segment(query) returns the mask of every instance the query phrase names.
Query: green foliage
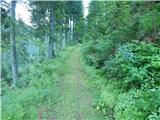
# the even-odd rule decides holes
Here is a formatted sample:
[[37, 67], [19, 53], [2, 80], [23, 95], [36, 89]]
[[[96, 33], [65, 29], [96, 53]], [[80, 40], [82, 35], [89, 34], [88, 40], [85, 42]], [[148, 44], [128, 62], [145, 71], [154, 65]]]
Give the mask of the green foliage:
[[[90, 71], [90, 75], [94, 77], [90, 80], [93, 84], [93, 88], [95, 86], [100, 89], [98, 93], [96, 99], [96, 105], [97, 110], [101, 111], [107, 120], [109, 119], [114, 120], [147, 120], [145, 119], [154, 120], [159, 120], [159, 110], [160, 102], [159, 98], [160, 94], [159, 90], [160, 86], [160, 58], [159, 37], [160, 27], [159, 16], [160, 10], [159, 12], [160, 4], [157, 2], [136, 1], [126, 2], [120, 2], [116, 1], [110, 2], [104, 2], [93, 1], [90, 3], [89, 10], [90, 12], [87, 18], [87, 32], [83, 38], [83, 46], [82, 50], [85, 62], [89, 65], [96, 68], [98, 72], [99, 77], [97, 79], [96, 75], [91, 74], [98, 74]], [[101, 78], [105, 77], [105, 79]]]
[[[117, 98], [120, 91], [117, 90], [115, 86], [117, 85], [113, 83], [114, 84], [108, 83], [107, 87], [102, 88], [101, 90], [101, 94], [99, 100], [97, 104], [97, 110], [101, 111], [103, 115], [107, 118], [114, 118], [114, 108], [117, 101]], [[116, 90], [113, 90], [114, 89]]]
[[159, 67], [160, 62], [159, 57], [160, 59], [160, 49], [157, 47], [151, 44], [141, 43], [134, 43], [130, 44], [126, 44], [119, 47], [114, 57], [110, 60], [105, 62], [105, 65], [103, 69], [106, 74], [107, 74], [107, 78], [110, 79], [121, 80], [123, 85], [127, 87], [127, 89], [131, 89], [129, 88], [134, 87], [140, 88], [139, 87], [143, 86], [151, 88], [155, 87], [160, 85], [159, 80], [160, 75], [158, 71], [160, 70], [160, 65]]
[[158, 111], [160, 103], [160, 92], [159, 88], [147, 89], [138, 89], [134, 88], [127, 91], [127, 92], [123, 90], [124, 85], [119, 81], [113, 81], [104, 79], [103, 76], [101, 76], [100, 72], [88, 66], [88, 67], [85, 68], [90, 77], [90, 82], [89, 82], [92, 87], [91, 91], [93, 88], [95, 101], [94, 105], [96, 109], [97, 110], [101, 112], [105, 117], [107, 119], [129, 120], [132, 119], [140, 120], [149, 119], [157, 120], [159, 116], [159, 112]]
[[125, 120], [134, 119], [136, 118], [138, 120], [147, 119], [148, 116], [152, 111], [157, 110], [159, 105], [160, 105], [159, 99], [160, 92], [159, 90], [151, 91], [150, 90], [144, 91], [136, 90], [132, 90], [127, 93], [122, 93], [119, 97], [117, 101], [117, 105], [115, 107], [115, 114], [116, 118], [121, 120], [122, 119], [127, 119]]
[[[21, 73], [21, 77], [16, 89], [11, 89], [7, 84], [3, 84], [2, 89], [2, 119], [5, 120], [26, 120], [30, 119], [32, 120], [37, 119], [39, 114], [40, 114], [41, 109], [48, 114], [49, 114], [48, 108], [49, 109], [54, 109], [54, 104], [56, 104], [60, 98], [60, 94], [58, 77], [61, 73], [58, 73], [59, 69], [63, 69], [62, 64], [61, 64], [68, 56], [68, 51], [66, 51], [58, 58], [54, 60], [48, 61], [42, 62], [44, 63], [39, 63], [31, 65], [29, 71], [22, 69]], [[43, 117], [43, 115], [45, 113], [41, 113]]]
[[148, 118], [150, 120], [159, 120], [160, 118], [160, 109], [159, 107], [156, 111], [152, 112], [153, 113], [149, 115]]
[[100, 67], [104, 66], [104, 61], [110, 58], [115, 51], [116, 44], [115, 46], [115, 41], [114, 41], [111, 39], [107, 39], [107, 43], [105, 40], [104, 42], [102, 36], [101, 39], [97, 39], [94, 41], [90, 41], [86, 44], [84, 46], [82, 51], [84, 55], [85, 59], [85, 60], [88, 64], [93, 65], [97, 68], [102, 68]]
[[[153, 116], [153, 118], [158, 116], [157, 112], [153, 112], [158, 109], [159, 104], [160, 106], [159, 97], [160, 93], [158, 89], [160, 85], [160, 73], [159, 75], [160, 68], [159, 64], [160, 62], [159, 57], [160, 59], [160, 50], [158, 46], [154, 44], [149, 44], [147, 43], [135, 41], [131, 43], [126, 43], [118, 47], [114, 54], [110, 58], [102, 59], [102, 61], [106, 60], [105, 61], [100, 70], [107, 80], [103, 79], [103, 82], [98, 80], [102, 78], [95, 78], [96, 75], [91, 75], [95, 81], [91, 81], [95, 84], [93, 85], [101, 88], [99, 98], [96, 99], [97, 110], [101, 111], [107, 119], [114, 119], [122, 120], [136, 119], [140, 120], [145, 119], [149, 116]], [[100, 52], [96, 49], [93, 48], [97, 47], [95, 46], [90, 47], [90, 43], [88, 45], [91, 49], [87, 49], [86, 45], [83, 49], [85, 48], [85, 50], [82, 50], [85, 55], [92, 52], [89, 51], [95, 50], [98, 54], [106, 54]], [[84, 56], [85, 59], [90, 65], [97, 67], [95, 63], [90, 63], [93, 60]], [[137, 87], [140, 90], [136, 90]], [[102, 47], [103, 50], [103, 44]], [[95, 74], [97, 73], [92, 73]]]

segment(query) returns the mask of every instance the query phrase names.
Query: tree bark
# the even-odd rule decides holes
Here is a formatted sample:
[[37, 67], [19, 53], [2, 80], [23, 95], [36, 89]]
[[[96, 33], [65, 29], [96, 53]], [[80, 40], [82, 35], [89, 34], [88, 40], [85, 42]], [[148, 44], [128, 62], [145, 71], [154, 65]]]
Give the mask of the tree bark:
[[12, 77], [13, 81], [12, 86], [15, 87], [16, 87], [16, 83], [18, 78], [18, 71], [17, 58], [16, 47], [15, 32], [15, 13], [16, 1], [12, 1], [11, 4], [11, 31], [10, 35], [11, 49], [11, 59], [12, 73]]
[[62, 43], [62, 49], [65, 49], [66, 40], [65, 37], [65, 30], [63, 30], [62, 35], [63, 36]]
[[68, 37], [68, 31], [66, 27], [65, 29], [65, 45], [67, 43]]
[[70, 17], [69, 21], [70, 31], [70, 41], [72, 41], [72, 19]]
[[65, 47], [65, 29], [63, 24], [64, 22], [64, 20], [62, 20], [61, 23], [62, 28], [61, 29], [61, 43], [62, 51]]
[[50, 32], [49, 36], [48, 49], [48, 57], [49, 59], [53, 58], [55, 54], [54, 53], [54, 40], [55, 42], [54, 37], [54, 32], [55, 26], [54, 22], [55, 22], [54, 18], [54, 14], [52, 9], [50, 12]]
[[72, 32], [73, 40], [77, 39], [76, 38], [75, 31], [75, 27], [76, 21], [73, 17], [73, 25]]
[[65, 22], [65, 43], [67, 43], [68, 39], [68, 21], [66, 17]]

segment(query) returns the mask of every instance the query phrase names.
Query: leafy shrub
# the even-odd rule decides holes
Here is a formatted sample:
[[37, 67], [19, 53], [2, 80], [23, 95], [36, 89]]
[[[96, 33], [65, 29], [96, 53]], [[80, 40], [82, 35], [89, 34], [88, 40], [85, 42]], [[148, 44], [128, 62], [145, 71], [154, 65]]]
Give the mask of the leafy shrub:
[[[131, 43], [126, 43], [119, 46], [113, 55], [109, 56], [104, 56], [108, 58], [101, 59], [101, 57], [98, 58], [105, 63], [96, 71], [100, 71], [93, 74], [93, 70], [89, 71], [92, 78], [91, 81], [93, 83], [93, 87], [95, 86], [100, 89], [99, 94], [96, 101], [96, 109], [102, 112], [106, 119], [129, 120], [147, 120], [145, 119], [154, 120], [159, 120], [160, 93], [159, 89], [160, 83], [160, 72], [159, 74], [160, 68], [160, 50], [158, 46], [154, 44], [134, 41]], [[86, 49], [90, 51], [83, 51], [84, 55], [90, 54], [92, 50], [90, 46], [94, 47], [95, 59], [98, 55], [95, 54], [105, 54], [105, 50], [97, 53], [96, 45], [89, 44]], [[92, 59], [84, 57], [88, 61], [93, 63], [89, 65], [92, 65], [96, 67], [98, 62], [92, 62]], [[97, 78], [95, 74], [100, 74]], [[104, 77], [105, 74], [105, 79], [101, 79]]]
[[140, 120], [147, 119], [148, 115], [153, 111], [156, 109], [158, 109], [158, 107], [160, 104], [160, 99], [159, 94], [160, 96], [160, 91], [158, 90], [154, 91], [154, 92], [149, 90], [145, 91], [137, 90], [132, 90], [127, 93], [124, 93], [120, 95], [115, 106], [115, 115], [116, 119], [121, 120], [125, 119], [126, 120], [135, 119]]
[[152, 88], [155, 86], [159, 86], [160, 84], [160, 73], [159, 75], [160, 67], [160, 49], [152, 44], [140, 43], [128, 43], [119, 47], [114, 57], [110, 60], [105, 62], [105, 65], [103, 69], [106, 74], [106, 75], [108, 78], [109, 79], [121, 80], [122, 84], [126, 86], [126, 89], [128, 89], [132, 87], [136, 87], [139, 88], [142, 86], [146, 86], [150, 88]]
[[[104, 61], [108, 60], [112, 55], [115, 51], [115, 49], [117, 45], [114, 43], [117, 42], [112, 39], [114, 38], [109, 38], [109, 36], [102, 36], [102, 38], [101, 39], [97, 39], [94, 41], [90, 41], [86, 44], [84, 44], [82, 51], [83, 54], [86, 62], [87, 63], [90, 65], [92, 65], [96, 67], [96, 68], [100, 68], [104, 66]], [[103, 40], [106, 39], [105, 41]]]
[[98, 103], [97, 104], [97, 110], [101, 111], [104, 116], [109, 119], [114, 119], [114, 108], [116, 104], [118, 95], [118, 94], [121, 92], [117, 90], [116, 87], [117, 85], [115, 83], [111, 82], [112, 83], [108, 83], [107, 86], [102, 88], [101, 91], [101, 92]]
[[157, 111], [151, 112], [153, 113], [149, 115], [148, 118], [150, 120], [159, 120], [160, 118], [160, 108], [158, 108]]

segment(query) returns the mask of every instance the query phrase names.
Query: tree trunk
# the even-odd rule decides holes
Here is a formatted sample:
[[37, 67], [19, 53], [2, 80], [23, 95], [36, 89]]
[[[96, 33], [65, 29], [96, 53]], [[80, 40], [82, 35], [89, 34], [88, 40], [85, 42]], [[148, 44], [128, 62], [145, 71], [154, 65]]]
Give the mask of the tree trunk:
[[65, 43], [67, 43], [68, 39], [68, 21], [66, 17], [65, 22]]
[[74, 25], [73, 16], [71, 19], [72, 22], [71, 27], [71, 39], [73, 42], [73, 29]]
[[72, 19], [70, 17], [69, 21], [70, 31], [70, 41], [72, 41]]
[[65, 30], [63, 30], [62, 35], [63, 36], [62, 43], [62, 49], [66, 48], [65, 47], [65, 41], [66, 43], [65, 34]]
[[14, 87], [16, 87], [16, 82], [18, 78], [18, 73], [17, 58], [16, 47], [15, 32], [15, 13], [16, 1], [12, 1], [11, 6], [11, 31], [10, 35], [11, 49], [11, 59], [12, 73], [13, 82], [12, 85]]
[[73, 19], [73, 27], [72, 32], [73, 40], [77, 39], [76, 38], [75, 31], [75, 24], [76, 22], [74, 18]]
[[61, 43], [62, 51], [65, 47], [65, 29], [63, 24], [64, 22], [64, 20], [62, 20], [61, 23], [62, 28], [61, 29]]
[[50, 32], [49, 36], [48, 49], [48, 58], [50, 59], [54, 57], [54, 40], [55, 42], [54, 37], [54, 32], [55, 26], [54, 21], [55, 23], [53, 11], [52, 9], [50, 12]]
[[67, 43], [68, 35], [68, 31], [66, 27], [65, 29], [65, 44]]

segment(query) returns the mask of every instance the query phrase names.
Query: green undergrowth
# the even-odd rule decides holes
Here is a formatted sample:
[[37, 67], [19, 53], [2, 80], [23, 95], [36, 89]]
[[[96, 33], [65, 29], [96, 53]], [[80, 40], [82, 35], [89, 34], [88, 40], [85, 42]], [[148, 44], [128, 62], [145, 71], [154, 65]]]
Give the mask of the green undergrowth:
[[142, 120], [146, 119], [151, 120], [159, 120], [160, 118], [159, 113], [160, 115], [160, 105], [159, 100], [160, 102], [160, 90], [158, 89], [147, 90], [137, 89], [132, 89], [127, 92], [124, 92], [119, 86], [119, 81], [109, 81], [104, 78], [99, 71], [92, 67], [85, 65], [85, 70], [89, 77], [89, 81], [90, 89], [92, 92], [92, 96], [93, 94], [94, 101], [93, 105], [95, 109], [103, 114], [106, 119], [107, 120]]
[[[88, 75], [90, 76], [89, 83], [93, 92], [96, 94], [94, 94], [95, 102], [94, 105], [97, 110], [100, 111], [104, 115], [107, 120], [159, 120], [160, 119], [160, 73], [159, 73], [159, 70], [160, 70], [160, 60], [159, 57], [160, 57], [160, 50], [159, 47], [153, 44], [138, 42], [126, 43], [118, 47], [113, 55], [112, 56], [109, 56], [109, 58], [101, 59], [99, 57], [97, 57], [98, 55], [101, 54], [101, 52], [93, 51], [88, 53], [84, 52], [85, 50], [83, 49], [84, 60], [86, 61], [85, 69]], [[102, 65], [98, 63], [97, 61], [93, 61], [96, 62], [97, 64], [95, 64], [92, 62], [93, 59], [90, 59], [92, 56], [97, 57], [97, 59], [95, 58], [97, 60], [97, 59], [100, 59], [104, 64]], [[101, 68], [96, 69], [97, 68], [96, 65], [101, 65]], [[91, 66], [88, 65], [92, 62]], [[93, 49], [91, 47], [93, 46], [90, 46], [89, 48]], [[91, 57], [87, 57], [87, 55]]]
[[53, 119], [54, 117], [54, 107], [56, 104], [60, 99], [60, 93], [59, 89], [61, 85], [60, 86], [60, 81], [59, 79], [61, 75], [61, 73], [65, 68], [63, 67], [63, 63], [69, 56], [70, 51], [72, 51], [72, 48], [70, 47], [53, 60], [47, 61], [44, 62], [31, 65], [29, 71], [24, 70], [19, 72], [21, 72], [21, 76], [18, 82], [17, 87], [18, 88], [13, 89], [3, 83], [2, 84], [2, 119], [5, 120], [25, 120], [46, 119]]

